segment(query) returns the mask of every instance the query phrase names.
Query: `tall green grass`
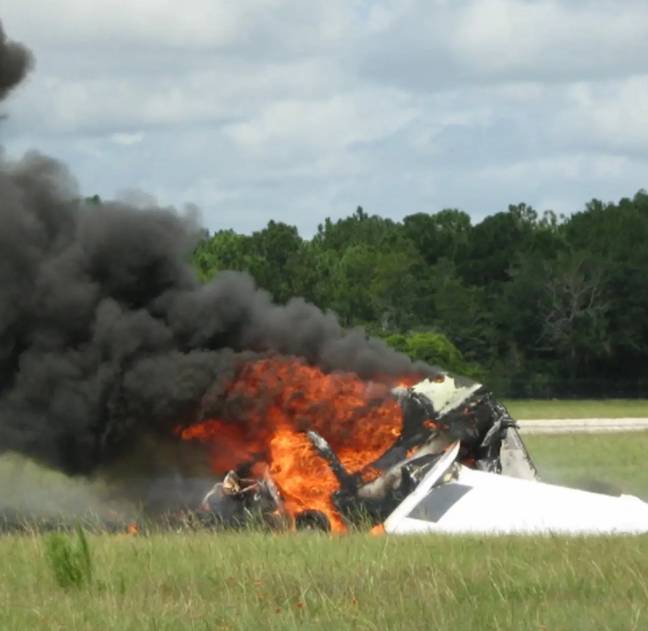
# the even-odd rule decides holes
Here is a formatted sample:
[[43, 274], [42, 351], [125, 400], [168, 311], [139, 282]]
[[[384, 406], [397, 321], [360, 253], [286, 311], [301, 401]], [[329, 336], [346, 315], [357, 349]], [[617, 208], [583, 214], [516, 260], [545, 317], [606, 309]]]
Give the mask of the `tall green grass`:
[[75, 536], [58, 532], [49, 534], [44, 538], [45, 550], [45, 557], [48, 562], [57, 583], [62, 588], [80, 587], [90, 584], [92, 577], [92, 564], [88, 540], [82, 528], [77, 526]]
[[227, 534], [192, 533], [137, 537], [101, 535], [89, 537], [95, 561], [95, 581], [85, 590], [62, 589], [49, 569], [40, 536], [9, 536], [0, 539], [0, 557], [4, 565], [0, 578], [0, 629], [411, 629], [588, 630], [595, 629], [644, 630], [648, 622], [648, 537], [591, 538], [524, 537], [373, 537], [365, 535], [331, 536], [313, 534], [270, 536], [261, 533]]

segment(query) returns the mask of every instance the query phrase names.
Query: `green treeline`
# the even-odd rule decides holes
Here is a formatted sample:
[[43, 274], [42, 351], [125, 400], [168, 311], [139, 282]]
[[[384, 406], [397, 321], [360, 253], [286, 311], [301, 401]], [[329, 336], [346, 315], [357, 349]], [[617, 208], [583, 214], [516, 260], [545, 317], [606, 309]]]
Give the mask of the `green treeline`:
[[575, 396], [645, 396], [648, 385], [648, 193], [642, 190], [631, 199], [625, 198], [614, 204], [593, 200], [581, 211], [565, 219], [549, 211], [541, 215], [525, 204], [512, 205], [474, 225], [467, 213], [454, 209], [408, 215], [400, 222], [365, 213], [360, 207], [351, 216], [334, 222], [327, 218], [310, 241], [302, 238], [295, 227], [271, 220], [265, 229], [246, 236], [227, 229], [205, 237], [194, 254], [195, 264], [204, 280], [225, 269], [245, 270], [280, 303], [299, 295], [323, 309], [333, 310], [345, 326], [360, 325], [411, 355], [483, 379], [500, 395], [526, 397]]

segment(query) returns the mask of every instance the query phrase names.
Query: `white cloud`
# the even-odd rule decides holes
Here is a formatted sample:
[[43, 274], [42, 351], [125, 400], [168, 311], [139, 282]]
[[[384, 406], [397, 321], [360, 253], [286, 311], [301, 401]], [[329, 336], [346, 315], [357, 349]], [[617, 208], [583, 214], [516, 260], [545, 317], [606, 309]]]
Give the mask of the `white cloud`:
[[558, 115], [556, 123], [556, 133], [569, 142], [597, 146], [610, 150], [646, 153], [648, 147], [648, 74], [622, 80], [593, 85], [584, 83], [576, 84], [568, 90], [567, 107]]
[[[53, 69], [43, 68], [18, 92], [11, 104], [16, 125], [24, 128], [39, 129], [44, 133], [68, 133], [76, 130], [113, 133], [116, 129], [173, 126], [210, 122], [218, 124], [253, 115], [268, 104], [280, 99], [328, 98], [332, 89], [344, 89], [348, 79], [326, 59], [314, 58], [289, 60], [284, 63], [253, 63], [246, 60], [215, 57], [208, 68], [189, 57], [171, 68], [162, 67], [148, 74], [122, 72], [117, 63], [113, 63], [106, 73], [100, 72], [91, 77], [79, 77], [74, 73], [67, 73], [65, 66]], [[49, 96], [46, 100], [41, 97], [44, 92]]]
[[615, 70], [623, 72], [617, 65], [620, 60], [630, 61], [636, 49], [647, 50], [645, 38], [645, 21], [648, 17], [648, 5], [631, 2], [598, 2], [582, 3], [547, 0], [521, 2], [517, 0], [482, 0], [471, 4], [460, 14], [456, 31], [453, 35], [454, 49], [466, 64], [475, 64], [485, 72], [496, 75], [523, 72], [529, 74], [549, 68], [554, 75], [560, 77], [569, 72], [574, 72], [603, 71], [612, 64]]
[[130, 133], [126, 132], [118, 132], [111, 135], [111, 139], [115, 144], [125, 146], [129, 146], [133, 145], [138, 144], [143, 141], [145, 135], [141, 132]]
[[117, 53], [122, 47], [141, 48], [172, 48], [180, 50], [224, 50], [236, 49], [243, 54], [260, 44], [268, 50], [275, 48], [274, 54], [290, 51], [308, 50], [338, 42], [352, 29], [354, 20], [353, 3], [341, 0], [307, 3], [295, 0], [185, 0], [180, 3], [175, 0], [105, 0], [101, 2], [89, 2], [85, 0], [10, 0], [3, 9], [4, 19], [17, 37], [31, 34], [50, 46], [67, 48], [73, 46], [107, 47]]
[[37, 69], [3, 106], [10, 116], [2, 125], [3, 142], [13, 154], [35, 145], [68, 161], [86, 193], [107, 196], [124, 189], [150, 190], [162, 203], [198, 202], [211, 226], [256, 229], [271, 218], [294, 222], [309, 231], [325, 216], [350, 212], [358, 204], [394, 216], [446, 206], [464, 207], [479, 216], [523, 199], [542, 208], [543, 199], [562, 210], [578, 207], [591, 196], [630, 195], [646, 183], [645, 157], [648, 139], [648, 39], [644, 35], [648, 6], [643, 0], [359, 0], [186, 0], [180, 4], [166, 0], [6, 0], [2, 15], [8, 36], [28, 43], [37, 55]]
[[409, 4], [396, 18], [391, 17], [379, 34], [368, 36], [364, 60], [365, 68], [379, 81], [390, 81], [419, 90], [432, 91], [469, 83], [494, 83], [511, 80], [557, 82], [627, 76], [648, 68], [648, 40], [645, 36], [645, 26], [648, 22], [648, 4], [639, 0], [612, 1], [608, 0], [573, 1], [543, 0], [457, 0], [451, 3], [432, 3], [421, 0]]
[[495, 180], [505, 184], [515, 180], [559, 178], [569, 180], [575, 180], [591, 174], [599, 175], [612, 172], [618, 175], [621, 171], [625, 161], [621, 158], [606, 155], [594, 156], [586, 154], [567, 154], [565, 155], [551, 156], [530, 160], [522, 160], [503, 165], [489, 165], [477, 170], [477, 176], [482, 179]]
[[256, 118], [227, 127], [226, 132], [240, 145], [253, 151], [262, 149], [270, 153], [278, 146], [306, 146], [316, 151], [327, 150], [342, 150], [355, 143], [374, 141], [394, 132], [411, 120], [414, 113], [404, 99], [392, 91], [370, 91], [336, 95], [324, 100], [282, 100], [271, 103]]

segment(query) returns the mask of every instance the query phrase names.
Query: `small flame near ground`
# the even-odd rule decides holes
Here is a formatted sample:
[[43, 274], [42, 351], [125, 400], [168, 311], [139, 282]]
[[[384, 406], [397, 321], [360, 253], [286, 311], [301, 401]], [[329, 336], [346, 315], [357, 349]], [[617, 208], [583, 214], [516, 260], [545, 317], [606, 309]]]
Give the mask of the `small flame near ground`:
[[391, 391], [395, 387], [412, 385], [420, 379], [420, 375], [364, 381], [353, 373], [338, 372], [327, 374], [297, 358], [273, 357], [247, 363], [226, 389], [219, 416], [180, 429], [181, 439], [202, 441], [210, 450], [212, 468], [218, 475], [245, 465], [250, 466], [253, 474], [260, 474], [267, 468], [282, 494], [287, 512], [292, 515], [306, 509], [319, 510], [327, 516], [334, 531], [345, 530], [344, 523], [331, 502], [331, 494], [338, 489], [338, 482], [329, 467], [313, 447], [305, 434], [306, 430], [315, 430], [327, 440], [349, 472], [371, 477], [376, 474], [368, 470], [368, 465], [379, 457], [395, 442], [401, 431], [402, 417], [400, 406]]
[[126, 531], [126, 535], [127, 534], [131, 536], [136, 536], [140, 533], [140, 529], [138, 524], [136, 522], [132, 522], [127, 525]]

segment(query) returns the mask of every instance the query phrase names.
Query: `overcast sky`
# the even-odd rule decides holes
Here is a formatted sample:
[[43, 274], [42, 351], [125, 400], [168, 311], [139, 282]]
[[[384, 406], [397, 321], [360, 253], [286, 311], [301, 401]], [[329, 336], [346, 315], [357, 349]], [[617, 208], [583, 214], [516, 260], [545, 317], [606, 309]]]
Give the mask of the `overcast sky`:
[[325, 216], [345, 216], [362, 204], [367, 211], [398, 219], [409, 213], [455, 207], [468, 211], [475, 220], [520, 201], [562, 212], [578, 211], [591, 197], [614, 200], [648, 186], [648, 6], [647, 0], [204, 0], [3, 0], [0, 17], [9, 37], [27, 44], [37, 56], [36, 69], [2, 106], [9, 118], [1, 123], [0, 134], [7, 153], [14, 158], [32, 147], [64, 160], [74, 173], [83, 193], [114, 197], [135, 189], [153, 195], [163, 205], [197, 204], [208, 229], [259, 230], [270, 218], [294, 224], [308, 237]]

